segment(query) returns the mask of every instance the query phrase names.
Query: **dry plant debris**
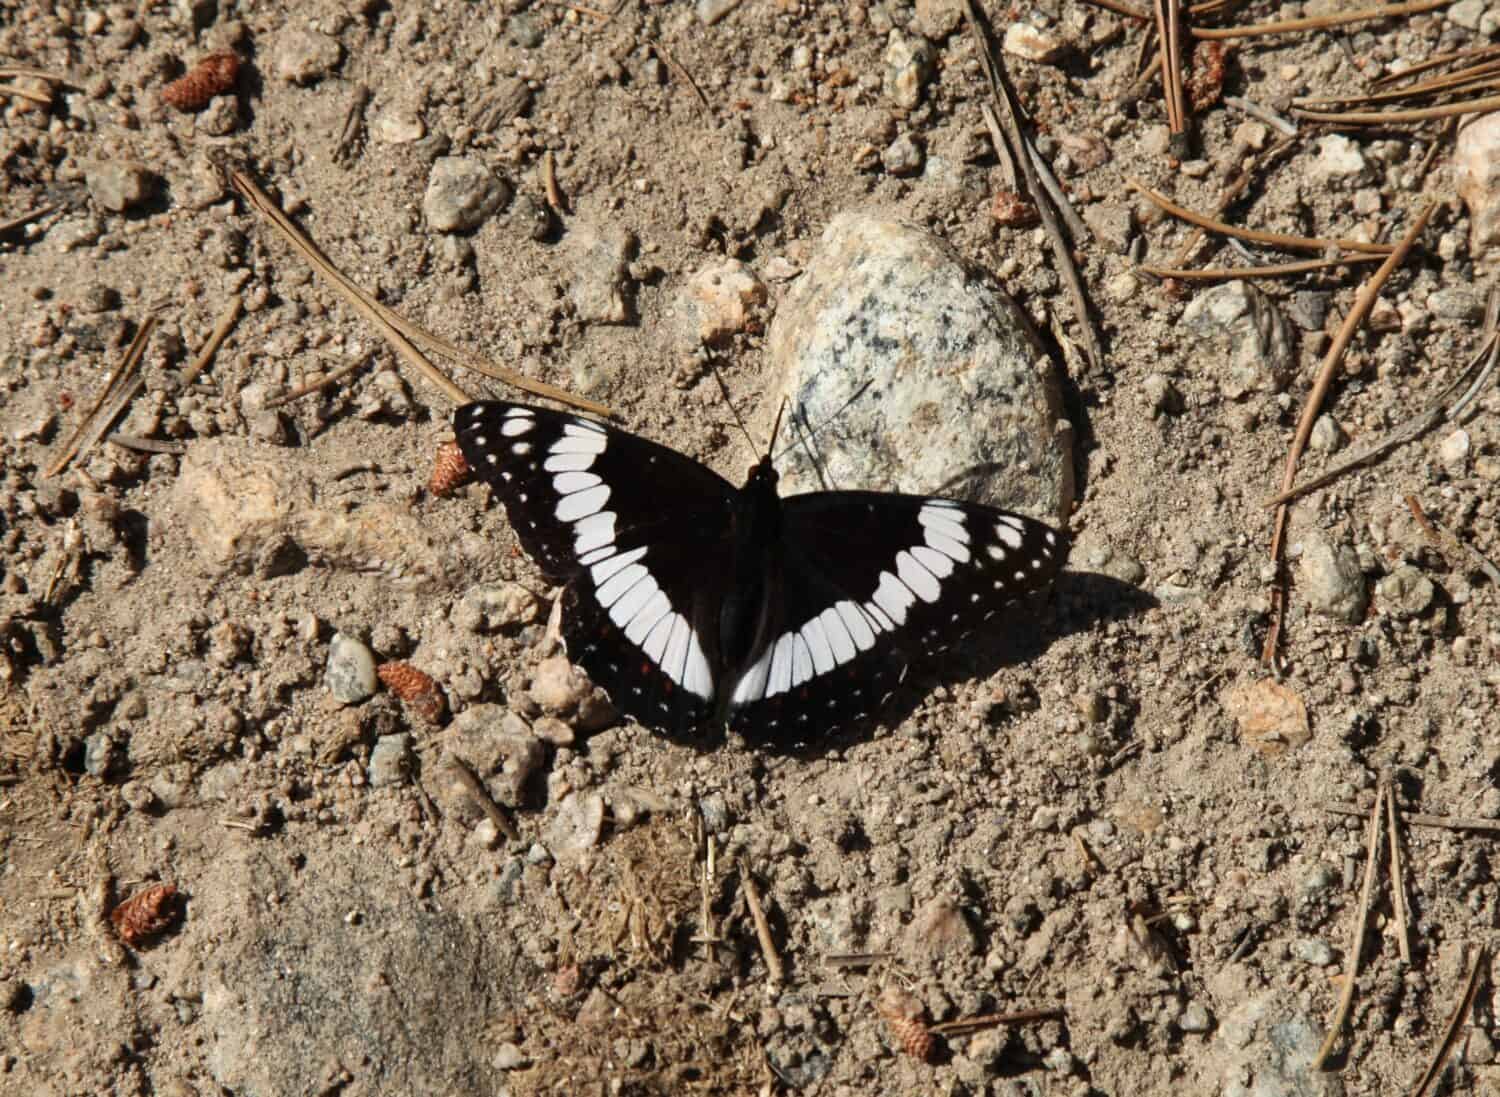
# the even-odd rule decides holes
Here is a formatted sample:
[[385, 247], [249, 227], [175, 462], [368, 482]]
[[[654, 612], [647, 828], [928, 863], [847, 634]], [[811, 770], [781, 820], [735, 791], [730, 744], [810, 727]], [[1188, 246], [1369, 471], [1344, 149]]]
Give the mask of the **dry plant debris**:
[[435, 723], [441, 719], [445, 708], [444, 697], [436, 682], [430, 675], [407, 662], [395, 661], [380, 664], [377, 668], [377, 678], [426, 723]]
[[875, 1011], [886, 1023], [896, 1044], [905, 1054], [924, 1063], [930, 1061], [936, 1046], [936, 1040], [926, 1019], [926, 1008], [914, 995], [902, 988], [893, 985], [884, 988], [874, 1003]]
[[435, 454], [432, 471], [428, 483], [428, 490], [433, 496], [441, 498], [450, 495], [470, 479], [472, 471], [463, 456], [461, 448], [456, 441], [450, 440], [439, 445]]
[[164, 102], [183, 112], [201, 111], [216, 96], [232, 90], [237, 81], [241, 65], [240, 57], [232, 51], [220, 51], [203, 58], [189, 71], [163, 89], [161, 95]]
[[115, 907], [110, 914], [110, 919], [121, 940], [131, 948], [138, 948], [146, 941], [170, 927], [179, 915], [178, 891], [173, 884], [159, 884], [142, 889]]

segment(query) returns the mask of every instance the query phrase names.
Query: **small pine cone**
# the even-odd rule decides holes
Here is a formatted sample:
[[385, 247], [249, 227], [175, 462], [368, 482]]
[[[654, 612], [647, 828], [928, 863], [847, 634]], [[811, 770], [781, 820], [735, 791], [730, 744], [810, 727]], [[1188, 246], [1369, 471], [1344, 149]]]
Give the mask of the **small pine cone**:
[[176, 887], [170, 884], [149, 886], [118, 905], [110, 914], [111, 921], [124, 944], [137, 948], [143, 941], [167, 928], [176, 916]]
[[1018, 227], [1035, 224], [1041, 219], [1034, 205], [1015, 192], [1002, 190], [994, 194], [991, 205], [991, 213], [994, 220], [999, 224], [1009, 227]]
[[444, 708], [443, 694], [431, 676], [405, 662], [386, 662], [377, 667], [377, 676], [386, 687], [406, 704], [420, 717], [430, 723], [435, 723], [441, 718]]
[[922, 1062], [929, 1062], [934, 1050], [935, 1039], [924, 1017], [925, 1008], [913, 995], [897, 987], [887, 987], [875, 1002], [875, 1010], [886, 1022], [896, 1042], [906, 1054]]
[[428, 487], [431, 494], [437, 497], [444, 497], [452, 493], [470, 477], [471, 471], [457, 443], [450, 441], [441, 444], [437, 450]]
[[236, 82], [241, 62], [238, 56], [230, 50], [211, 54], [203, 59], [191, 70], [165, 87], [161, 94], [163, 101], [183, 112], [200, 111], [216, 96], [232, 89]]

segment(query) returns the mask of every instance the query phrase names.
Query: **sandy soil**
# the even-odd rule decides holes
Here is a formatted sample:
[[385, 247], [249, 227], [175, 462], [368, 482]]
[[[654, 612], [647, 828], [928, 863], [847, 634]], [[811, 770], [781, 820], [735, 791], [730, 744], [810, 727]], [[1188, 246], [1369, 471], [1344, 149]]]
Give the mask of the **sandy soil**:
[[[1394, 1094], [1411, 1092], [1500, 917], [1490, 846], [1500, 813], [1500, 634], [1495, 589], [1466, 551], [1424, 529], [1407, 501], [1478, 554], [1500, 559], [1493, 391], [1455, 441], [1453, 423], [1292, 508], [1290, 597], [1279, 688], [1259, 660], [1269, 611], [1269, 510], [1304, 395], [1366, 268], [1260, 284], [1288, 320], [1288, 375], [1241, 385], [1221, 353], [1179, 322], [1201, 287], [1132, 275], [1133, 259], [1169, 263], [1188, 233], [1126, 190], [1132, 176], [1207, 211], [1234, 163], [1275, 138], [1206, 90], [1191, 147], [1174, 159], [1155, 83], [1132, 97], [1143, 27], [1077, 3], [992, 12], [1062, 46], [1054, 61], [1006, 60], [1019, 94], [1093, 236], [1075, 249], [1108, 346], [1097, 368], [1058, 353], [1079, 448], [1074, 554], [1055, 595], [952, 665], [919, 671], [884, 724], [792, 754], [670, 743], [635, 726], [542, 718], [537, 677], [552, 681], [545, 588], [478, 486], [438, 499], [425, 486], [453, 407], [226, 188], [219, 164], [248, 168], [348, 275], [401, 314], [500, 363], [612, 406], [625, 424], [738, 476], [746, 460], [681, 318], [688, 277], [731, 256], [760, 275], [770, 296], [714, 353], [740, 403], [762, 391], [764, 326], [832, 215], [876, 203], [944, 237], [1048, 327], [1079, 334], [1041, 231], [998, 223], [992, 208], [1004, 184], [980, 110], [989, 92], [958, 4], [744, 2], [709, 26], [690, 4], [629, 3], [611, 18], [561, 3], [177, 3], [0, 5], [0, 65], [32, 65], [69, 80], [50, 105], [0, 98], [0, 221], [56, 205], [0, 243], [0, 1093], [129, 1095], [497, 1093]], [[1335, 380], [1313, 472], [1427, 405], [1478, 345], [1486, 281], [1445, 152], [1419, 175], [1436, 128], [1352, 135], [1358, 166], [1311, 128], [1258, 169], [1231, 222], [1312, 236], [1399, 237], [1424, 195], [1440, 203], [1419, 252], [1394, 278]], [[1483, 36], [1438, 13], [1243, 43], [1227, 57], [1224, 92], [1284, 111], [1291, 96], [1359, 89], [1394, 62], [1476, 44]], [[1491, 832], [1410, 827], [1403, 839], [1411, 959], [1382, 868], [1336, 1072], [1308, 1071], [1338, 997], [1365, 866], [1365, 819], [1323, 805], [1369, 806], [1388, 772], [1403, 805], [1490, 821]], [[434, 676], [453, 715], [432, 723], [385, 691], [349, 707], [331, 697], [325, 669], [335, 632]], [[150, 454], [102, 441], [56, 476], [45, 475], [149, 315], [142, 388], [115, 429], [167, 445]], [[472, 157], [508, 183], [503, 201], [468, 233], [436, 232], [423, 212], [429, 178], [443, 156]], [[1444, 1092], [1499, 1092], [1489, 961]], [[167, 84], [218, 49], [244, 59], [233, 87], [196, 112], [163, 104]], [[108, 915], [127, 895], [171, 883], [160, 931], [126, 944]], [[1057, 1015], [937, 1039], [926, 1062], [902, 1051], [930, 1023], [1037, 1008]], [[214, 538], [245, 498], [300, 534], [247, 549]], [[441, 762], [466, 750], [522, 837], [501, 835]], [[245, 307], [207, 371], [185, 387], [181, 376], [233, 297]], [[1367, 603], [1350, 613], [1311, 600], [1325, 557]], [[599, 322], [599, 266], [622, 258], [623, 323]], [[267, 410], [267, 397], [358, 361], [362, 368], [323, 392]], [[777, 984], [759, 944], [746, 881], [754, 881], [783, 970]], [[1297, 17], [1303, 6], [1250, 4], [1239, 22]], [[550, 156], [567, 211], [549, 211], [543, 164]], [[1193, 253], [1199, 266], [1244, 262], [1212, 242]], [[471, 393], [511, 391], [464, 372]]]

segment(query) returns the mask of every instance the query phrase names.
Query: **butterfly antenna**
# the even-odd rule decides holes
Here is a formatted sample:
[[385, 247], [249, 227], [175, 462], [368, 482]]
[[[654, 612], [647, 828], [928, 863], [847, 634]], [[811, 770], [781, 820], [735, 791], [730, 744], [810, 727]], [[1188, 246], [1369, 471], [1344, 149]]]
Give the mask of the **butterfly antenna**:
[[767, 456], [770, 457], [774, 451], [776, 438], [779, 433], [779, 429], [787, 406], [787, 399], [784, 397], [779, 407], [767, 447]]
[[746, 425], [733, 403], [726, 383], [717, 368], [710, 361], [710, 370], [720, 389], [726, 405], [729, 409], [741, 431], [751, 446], [753, 451], [756, 447], [754, 441]]
[[839, 407], [821, 423], [815, 426], [808, 425], [804, 414], [794, 413], [792, 422], [801, 424], [801, 435], [789, 443], [781, 452], [774, 455], [773, 460], [778, 460], [797, 445], [809, 446], [814, 436], [823, 429], [837, 420], [843, 412], [862, 396], [873, 383], [873, 379], [866, 379], [858, 387]]

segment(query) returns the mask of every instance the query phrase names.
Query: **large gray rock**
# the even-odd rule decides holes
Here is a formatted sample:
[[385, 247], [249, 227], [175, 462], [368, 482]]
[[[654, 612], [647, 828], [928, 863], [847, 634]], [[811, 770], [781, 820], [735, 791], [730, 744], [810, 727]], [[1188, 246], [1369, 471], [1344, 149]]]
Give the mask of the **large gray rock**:
[[1068, 431], [1059, 431], [1061, 403], [1051, 364], [1027, 337], [1024, 320], [1007, 294], [969, 271], [945, 240], [869, 211], [837, 216], [825, 231], [821, 249], [783, 300], [770, 328], [769, 347], [777, 378], [764, 411], [767, 426], [785, 397], [789, 410], [778, 461], [783, 494], [833, 487], [943, 494], [1009, 508], [1052, 521], [1067, 513], [1072, 501], [1073, 479]]

